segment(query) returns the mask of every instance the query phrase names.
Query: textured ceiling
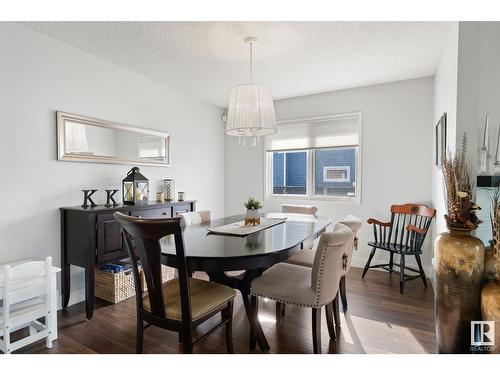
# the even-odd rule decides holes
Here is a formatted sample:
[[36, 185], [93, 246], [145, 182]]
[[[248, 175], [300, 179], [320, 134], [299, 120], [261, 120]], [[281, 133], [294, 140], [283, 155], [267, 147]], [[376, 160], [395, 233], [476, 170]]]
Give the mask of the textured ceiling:
[[247, 36], [256, 36], [259, 40], [254, 49], [254, 81], [271, 87], [275, 99], [433, 75], [437, 67], [448, 30], [447, 22], [28, 22], [24, 25], [84, 51], [129, 69], [179, 90], [222, 107], [226, 106], [231, 87], [248, 81], [248, 48], [242, 41]]

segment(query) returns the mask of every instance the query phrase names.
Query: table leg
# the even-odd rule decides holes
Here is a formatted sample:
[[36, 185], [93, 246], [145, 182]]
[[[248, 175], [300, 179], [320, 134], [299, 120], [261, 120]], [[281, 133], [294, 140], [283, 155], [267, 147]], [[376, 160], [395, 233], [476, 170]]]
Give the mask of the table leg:
[[251, 281], [255, 278], [261, 275], [264, 269], [255, 269], [251, 270], [247, 270], [242, 278], [238, 277], [232, 277], [228, 276], [223, 272], [207, 272], [212, 281], [231, 287], [240, 291], [242, 297], [245, 310], [250, 326], [250, 336], [249, 341], [251, 350], [255, 349], [255, 342], [258, 344], [262, 351], [266, 353], [270, 351], [270, 347], [264, 333], [258, 318], [253, 319], [253, 312], [250, 291]]
[[64, 212], [61, 212], [61, 286], [62, 308], [66, 309], [69, 303], [70, 293], [70, 265], [67, 259], [67, 253], [65, 239], [65, 219]]
[[70, 295], [70, 279], [71, 275], [70, 270], [71, 265], [67, 263], [66, 264], [64, 259], [62, 259], [61, 264], [61, 290], [62, 304], [62, 308], [65, 309], [68, 307]]

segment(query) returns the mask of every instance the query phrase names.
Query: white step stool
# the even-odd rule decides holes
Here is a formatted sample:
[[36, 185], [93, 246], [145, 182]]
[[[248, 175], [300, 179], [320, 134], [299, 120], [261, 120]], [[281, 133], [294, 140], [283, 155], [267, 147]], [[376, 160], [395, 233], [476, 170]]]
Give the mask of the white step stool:
[[[60, 269], [52, 266], [52, 258], [47, 256], [46, 261], [26, 261], [0, 265], [0, 298], [3, 302], [0, 313], [0, 351], [9, 354], [13, 351], [39, 340], [45, 338], [47, 347], [51, 349], [53, 340], [57, 339], [56, 277]], [[10, 333], [26, 327], [30, 327], [29, 336], [14, 342], [10, 342]], [[40, 323], [37, 319], [45, 317], [45, 324]]]

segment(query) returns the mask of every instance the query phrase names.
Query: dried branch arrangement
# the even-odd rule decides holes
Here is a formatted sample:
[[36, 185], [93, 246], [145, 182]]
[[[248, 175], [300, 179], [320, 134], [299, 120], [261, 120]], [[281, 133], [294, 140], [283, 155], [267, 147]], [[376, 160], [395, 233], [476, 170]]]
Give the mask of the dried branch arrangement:
[[492, 200], [492, 206], [490, 215], [491, 219], [492, 230], [493, 244], [493, 250], [494, 260], [496, 275], [497, 279], [500, 279], [500, 188], [498, 185], [493, 193]]
[[482, 221], [477, 216], [475, 211], [481, 209], [478, 205], [474, 203], [473, 187], [471, 183], [470, 163], [467, 157], [467, 140], [466, 135], [464, 132], [461, 148], [457, 150], [454, 156], [449, 153], [442, 163], [442, 168], [445, 196], [447, 211], [445, 218], [448, 228], [452, 229], [475, 230]]

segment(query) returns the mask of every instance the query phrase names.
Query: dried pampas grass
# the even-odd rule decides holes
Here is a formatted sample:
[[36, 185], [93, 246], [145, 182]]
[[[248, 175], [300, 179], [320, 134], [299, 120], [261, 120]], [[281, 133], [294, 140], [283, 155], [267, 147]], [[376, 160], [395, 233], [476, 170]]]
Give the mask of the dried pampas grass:
[[467, 138], [464, 132], [461, 148], [456, 151], [454, 157], [449, 153], [442, 163], [442, 168], [445, 197], [447, 212], [445, 216], [448, 228], [453, 229], [475, 230], [481, 222], [474, 211], [481, 208], [473, 202], [474, 198], [470, 175], [470, 164], [467, 155]]
[[500, 281], [500, 188], [498, 185], [493, 193], [492, 200], [492, 206], [490, 215], [492, 228], [493, 245], [494, 265], [495, 263], [496, 278]]

